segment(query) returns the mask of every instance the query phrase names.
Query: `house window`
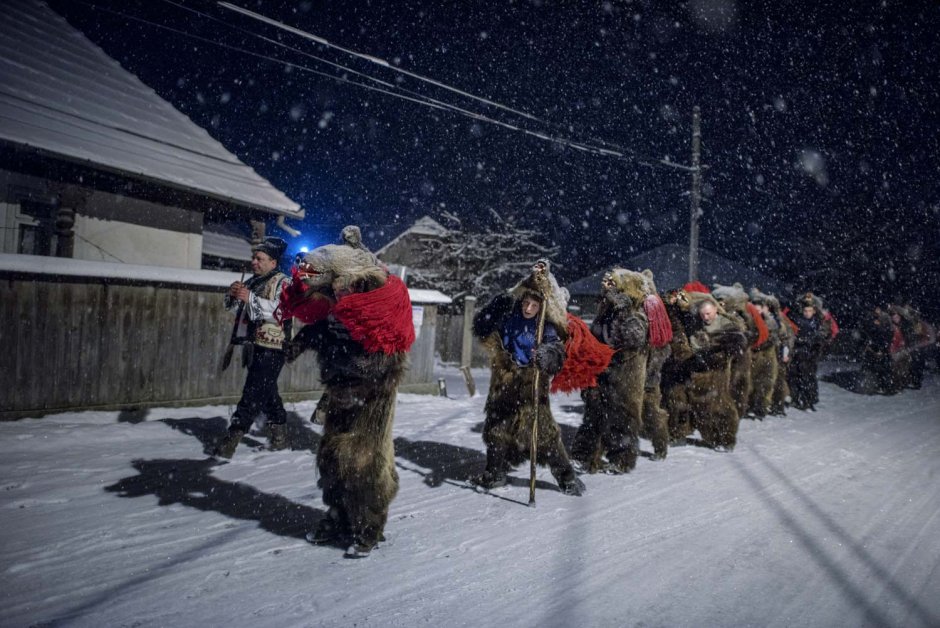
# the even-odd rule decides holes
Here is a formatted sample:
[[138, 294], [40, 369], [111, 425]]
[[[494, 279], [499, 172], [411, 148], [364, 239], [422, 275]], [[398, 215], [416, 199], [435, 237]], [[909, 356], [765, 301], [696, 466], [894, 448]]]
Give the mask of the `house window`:
[[20, 214], [18, 222], [18, 253], [33, 255], [52, 255], [54, 251], [55, 237], [54, 229], [55, 209], [53, 205], [26, 199], [22, 199], [20, 203]]

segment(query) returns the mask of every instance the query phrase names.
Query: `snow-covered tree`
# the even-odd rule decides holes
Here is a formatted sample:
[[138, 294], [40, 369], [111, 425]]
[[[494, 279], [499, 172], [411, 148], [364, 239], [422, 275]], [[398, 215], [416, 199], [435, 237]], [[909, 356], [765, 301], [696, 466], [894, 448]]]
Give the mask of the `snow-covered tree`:
[[445, 214], [444, 218], [455, 225], [444, 235], [420, 240], [419, 261], [410, 270], [409, 286], [437, 289], [451, 296], [456, 304], [461, 303], [464, 296], [471, 295], [483, 300], [514, 285], [530, 270], [533, 263], [540, 258], [551, 259], [559, 253], [559, 246], [545, 246], [539, 231], [519, 226], [514, 219], [505, 217], [490, 209], [492, 220], [489, 226], [474, 230], [466, 228], [456, 216]]

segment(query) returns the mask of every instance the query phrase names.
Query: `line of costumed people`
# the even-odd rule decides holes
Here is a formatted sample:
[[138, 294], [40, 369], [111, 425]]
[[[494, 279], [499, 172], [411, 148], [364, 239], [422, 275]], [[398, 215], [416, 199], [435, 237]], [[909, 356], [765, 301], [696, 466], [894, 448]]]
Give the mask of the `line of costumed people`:
[[[704, 444], [720, 450], [734, 449], [740, 417], [783, 414], [788, 398], [797, 408], [812, 409], [818, 399], [815, 364], [838, 329], [816, 296], [807, 293], [800, 301], [800, 316], [791, 321], [776, 298], [753, 289], [749, 295], [737, 284], [708, 290], [699, 282], [659, 295], [651, 272], [614, 268], [601, 280], [598, 313], [590, 325], [567, 311], [568, 295], [553, 277], [548, 260], [539, 260], [516, 286], [494, 298], [473, 317], [473, 333], [489, 352], [492, 375], [485, 410], [486, 467], [470, 481], [486, 490], [504, 485], [515, 466], [530, 460], [530, 501], [534, 499], [536, 464], [548, 467], [562, 493], [579, 496], [585, 489], [580, 473], [627, 473], [637, 465], [640, 437], [652, 440], [655, 459], [666, 458], [670, 442], [683, 441], [697, 429]], [[276, 383], [282, 368], [308, 350], [315, 351], [324, 390], [312, 420], [324, 426], [317, 453], [318, 481], [328, 513], [306, 537], [313, 543], [343, 546], [348, 557], [366, 556], [383, 538], [390, 505], [398, 490], [392, 429], [397, 391], [415, 335], [407, 287], [363, 245], [359, 228], [351, 225], [342, 230], [342, 244], [321, 246], [306, 254], [288, 277], [276, 269], [287, 243], [272, 237], [253, 247], [252, 279], [231, 284], [224, 305], [236, 312], [232, 341], [222, 367], [229, 365], [232, 347], [241, 345], [247, 373], [243, 393], [227, 432], [211, 453], [230, 459], [260, 411], [267, 415], [271, 449], [287, 448], [286, 416]], [[548, 403], [551, 392], [579, 392], [584, 400], [584, 417], [569, 454]], [[292, 337], [291, 321], [304, 326]]]

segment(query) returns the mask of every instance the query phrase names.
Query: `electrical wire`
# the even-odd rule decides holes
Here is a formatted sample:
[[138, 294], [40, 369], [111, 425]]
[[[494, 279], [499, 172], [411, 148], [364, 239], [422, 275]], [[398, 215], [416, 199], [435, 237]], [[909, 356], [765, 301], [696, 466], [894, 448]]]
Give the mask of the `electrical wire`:
[[[488, 123], [588, 153], [635, 160], [638, 164], [653, 167], [658, 165], [691, 172], [695, 169], [666, 159], [643, 159], [627, 153], [629, 149], [614, 150], [547, 134], [503, 121], [393, 85], [352, 69], [323, 59], [238, 27], [231, 27], [287, 49], [363, 77], [389, 88], [384, 89], [320, 71], [309, 67], [221, 42], [162, 24], [80, 0], [73, 1], [93, 9], [174, 33], [178, 35], [305, 72], [311, 73], [334, 81], [369, 90], [442, 111], [450, 111], [478, 121]], [[225, 24], [222, 20], [167, 0], [162, 1]], [[528, 118], [547, 124], [528, 114], [523, 114]], [[513, 110], [495, 103], [493, 104], [509, 111]], [[415, 96], [409, 96], [398, 91], [407, 91]], [[384, 67], [392, 67], [383, 61]], [[358, 56], [369, 57], [358, 53], [354, 53]], [[311, 35], [315, 41], [321, 39]], [[490, 101], [474, 97], [485, 102]]]

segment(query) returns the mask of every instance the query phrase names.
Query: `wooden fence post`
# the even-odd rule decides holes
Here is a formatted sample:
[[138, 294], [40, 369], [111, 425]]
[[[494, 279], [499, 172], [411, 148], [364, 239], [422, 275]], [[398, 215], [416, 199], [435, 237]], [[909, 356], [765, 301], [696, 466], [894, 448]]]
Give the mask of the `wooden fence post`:
[[460, 369], [464, 377], [467, 386], [468, 392], [471, 397], [475, 396], [476, 392], [475, 382], [474, 382], [471, 371], [472, 359], [472, 323], [475, 310], [476, 297], [467, 295], [464, 299], [464, 314], [462, 336], [461, 363]]

